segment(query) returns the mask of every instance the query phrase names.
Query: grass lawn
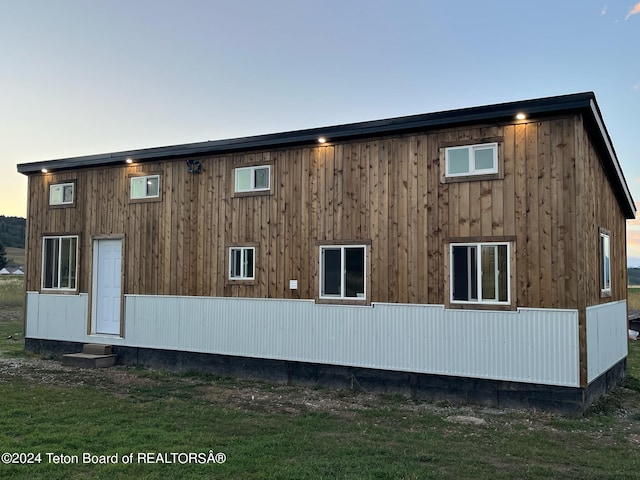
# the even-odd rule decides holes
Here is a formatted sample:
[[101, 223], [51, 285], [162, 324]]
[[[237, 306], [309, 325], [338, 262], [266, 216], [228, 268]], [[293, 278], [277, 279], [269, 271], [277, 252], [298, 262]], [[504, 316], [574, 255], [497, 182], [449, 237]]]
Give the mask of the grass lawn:
[[628, 290], [628, 308], [631, 310], [636, 310], [640, 311], [640, 287], [629, 287]]
[[[184, 375], [126, 367], [86, 371], [61, 366], [59, 362], [19, 353], [22, 343], [14, 334], [22, 327], [19, 309], [0, 306], [0, 381], [0, 452], [32, 453], [37, 463], [22, 465], [0, 463], [0, 478], [63, 479], [177, 478], [288, 479], [546, 479], [634, 479], [640, 476], [640, 342], [630, 343], [629, 376], [611, 395], [594, 405], [585, 417], [575, 418], [533, 411], [433, 404], [396, 397], [357, 392], [283, 386], [259, 382], [231, 380], [205, 375]], [[226, 463], [180, 463], [181, 455], [172, 463], [158, 463], [158, 459], [171, 460], [171, 453], [225, 453]], [[103, 460], [118, 458], [115, 464], [82, 463], [85, 452]], [[72, 463], [53, 463], [65, 459]]]

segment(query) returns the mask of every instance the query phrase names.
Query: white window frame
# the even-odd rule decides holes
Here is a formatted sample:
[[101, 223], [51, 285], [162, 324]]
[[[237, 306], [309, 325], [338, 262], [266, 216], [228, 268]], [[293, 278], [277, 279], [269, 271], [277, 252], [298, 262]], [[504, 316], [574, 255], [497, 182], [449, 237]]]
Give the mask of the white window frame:
[[[255, 165], [257, 166], [242, 167], [238, 167], [234, 169], [234, 189], [236, 193], [257, 192], [270, 191], [271, 187], [271, 165]], [[239, 188], [238, 181], [238, 172], [249, 171], [251, 178], [251, 186], [247, 189], [243, 189]], [[268, 182], [266, 187], [255, 187], [255, 174], [256, 170], [262, 170], [267, 169], [267, 180]]]
[[[450, 178], [471, 176], [496, 174], [498, 173], [498, 143], [496, 142], [489, 143], [469, 145], [453, 146], [445, 148], [445, 177]], [[459, 150], [462, 149], [467, 149], [469, 157], [469, 172], [454, 173], [450, 173], [450, 152], [453, 150]], [[493, 167], [490, 169], [475, 169], [475, 151], [492, 148], [493, 158]]]
[[[351, 300], [364, 301], [367, 297], [367, 249], [366, 245], [355, 244], [353, 245], [322, 245], [319, 249], [319, 299], [344, 300]], [[346, 249], [361, 249], [363, 252], [363, 292], [357, 292], [362, 295], [352, 296], [346, 296], [347, 283], [346, 280]], [[325, 274], [323, 263], [323, 255], [326, 250], [336, 250], [340, 249], [340, 267], [341, 273], [340, 290], [340, 294], [324, 294]]]
[[600, 283], [601, 295], [611, 295], [612, 290], [611, 279], [611, 249], [610, 234], [605, 231], [600, 231], [600, 240], [599, 244], [600, 248]]
[[[61, 235], [59, 236], [43, 236], [42, 249], [42, 257], [41, 286], [42, 290], [51, 291], [76, 291], [78, 288], [78, 279], [79, 235]], [[70, 261], [66, 266], [70, 272], [74, 272], [73, 279], [74, 287], [60, 287], [63, 278], [62, 274], [63, 270], [61, 262], [63, 257], [62, 253], [63, 243], [67, 239], [75, 239], [75, 265], [72, 265]], [[57, 264], [54, 269], [56, 273], [53, 286], [47, 287], [45, 280], [45, 273], [48, 269], [46, 268], [47, 260], [52, 260], [46, 258], [46, 245], [48, 240], [58, 240]], [[71, 276], [67, 277], [70, 281]]]
[[[502, 305], [510, 305], [511, 301], [511, 246], [510, 242], [475, 242], [471, 243], [449, 243], [449, 280], [450, 304], [479, 304]], [[476, 281], [477, 299], [467, 300], [460, 300], [454, 299], [455, 276], [454, 267], [454, 258], [453, 251], [454, 247], [476, 248]], [[495, 297], [486, 299], [482, 297], [482, 247], [495, 247], [496, 251], [496, 259], [494, 275], [495, 281], [494, 291], [497, 297], [499, 291], [500, 279], [500, 275], [506, 275], [506, 287], [507, 301], [500, 301]], [[498, 246], [506, 246], [506, 272], [500, 272], [497, 251]], [[468, 265], [467, 279], [469, 283], [468, 289], [471, 290], [472, 277], [471, 273], [471, 264]]]
[[[51, 184], [49, 188], [49, 205], [55, 206], [62, 205], [73, 205], [75, 198], [75, 182], [66, 182], [62, 183]], [[58, 187], [62, 189], [62, 200], [58, 202], [54, 201], [53, 197], [54, 187]], [[64, 193], [66, 188], [71, 188], [71, 201], [64, 201]]]
[[[161, 190], [161, 180], [159, 174], [151, 174], [153, 175], [137, 176], [132, 176], [130, 179], [130, 200], [136, 200], [154, 198], [159, 198]], [[142, 196], [134, 196], [134, 189], [133, 187], [134, 181], [139, 181], [143, 178], [145, 185], [145, 194]], [[149, 194], [148, 190], [149, 180], [155, 177], [158, 181], [158, 190], [157, 194]]]
[[[233, 281], [240, 280], [255, 280], [256, 252], [256, 247], [236, 246], [233, 247], [229, 247], [229, 261], [228, 278]], [[234, 266], [233, 257], [235, 251], [240, 251], [240, 263], [242, 271], [235, 275], [234, 272]], [[251, 273], [244, 271], [246, 266], [247, 258], [247, 252], [251, 250], [252, 257]]]

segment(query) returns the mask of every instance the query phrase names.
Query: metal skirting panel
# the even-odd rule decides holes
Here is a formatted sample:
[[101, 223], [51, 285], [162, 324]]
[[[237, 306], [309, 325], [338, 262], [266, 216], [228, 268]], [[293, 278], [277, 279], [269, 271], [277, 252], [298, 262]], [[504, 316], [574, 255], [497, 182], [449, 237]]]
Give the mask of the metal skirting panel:
[[307, 300], [287, 300], [127, 295], [125, 299], [125, 345], [149, 348], [188, 351], [401, 371], [493, 379], [552, 385], [579, 387], [578, 315], [576, 310], [520, 309], [515, 312], [447, 310], [437, 305], [374, 304], [370, 307], [319, 305]]
[[618, 362], [628, 355], [627, 301], [625, 300], [588, 307], [586, 311], [587, 333], [587, 360], [588, 382], [591, 382]]
[[124, 337], [87, 335], [88, 295], [53, 295], [27, 292], [27, 337], [52, 340], [107, 343], [124, 346], [218, 354], [399, 371], [489, 379], [562, 386], [579, 387], [578, 310], [526, 309], [503, 311], [448, 310], [439, 305], [377, 304], [365, 307], [315, 304], [312, 300], [292, 300], [125, 295]]
[[82, 341], [86, 336], [88, 312], [88, 294], [75, 295], [59, 294], [41, 294], [37, 292], [27, 292], [27, 298], [26, 302], [27, 316], [25, 336], [33, 338], [42, 338], [54, 340], [75, 341]]

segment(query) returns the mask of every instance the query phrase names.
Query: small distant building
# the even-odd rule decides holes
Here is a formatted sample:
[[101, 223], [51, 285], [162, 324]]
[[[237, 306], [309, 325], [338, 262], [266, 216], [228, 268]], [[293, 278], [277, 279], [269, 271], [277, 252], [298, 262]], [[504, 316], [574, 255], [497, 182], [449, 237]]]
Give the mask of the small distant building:
[[24, 270], [23, 272], [22, 267], [5, 267], [0, 270], [0, 275], [24, 275]]

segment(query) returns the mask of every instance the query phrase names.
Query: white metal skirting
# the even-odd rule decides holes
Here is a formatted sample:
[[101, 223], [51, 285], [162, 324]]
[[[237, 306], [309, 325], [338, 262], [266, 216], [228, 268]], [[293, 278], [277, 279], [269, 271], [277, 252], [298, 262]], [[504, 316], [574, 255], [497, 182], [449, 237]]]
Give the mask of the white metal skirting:
[[84, 342], [107, 342], [116, 345], [220, 354], [369, 368], [578, 387], [579, 381], [578, 310], [520, 309], [516, 312], [490, 311], [447, 310], [438, 305], [374, 304], [370, 307], [319, 305], [309, 300], [292, 300], [125, 295], [124, 337], [87, 335], [88, 295], [44, 295], [28, 291], [27, 337]]
[[628, 338], [627, 301], [623, 300], [590, 307], [586, 308], [587, 336], [587, 362], [588, 382], [591, 382], [618, 362], [628, 355]]

